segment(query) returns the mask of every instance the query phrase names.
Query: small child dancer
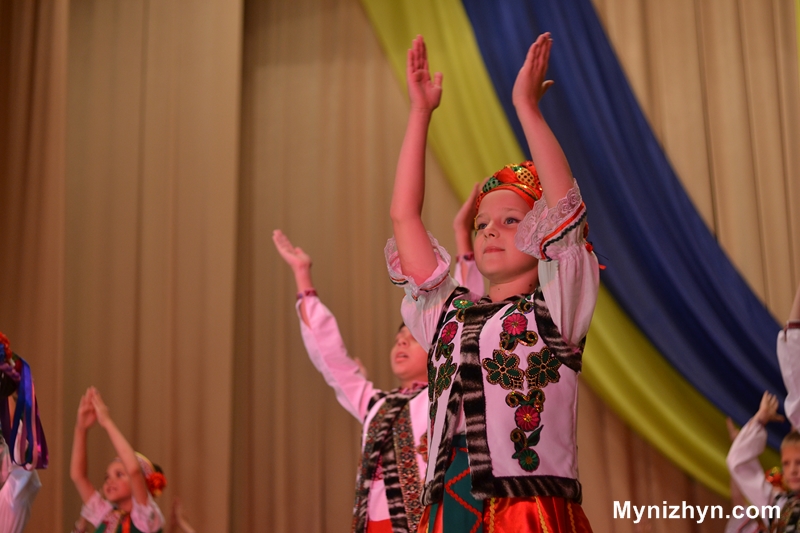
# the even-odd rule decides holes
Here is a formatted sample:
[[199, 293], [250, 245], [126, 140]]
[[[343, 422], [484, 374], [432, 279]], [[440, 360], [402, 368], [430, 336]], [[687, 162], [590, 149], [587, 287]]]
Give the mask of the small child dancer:
[[[298, 291], [297, 309], [304, 343], [312, 362], [335, 392], [339, 403], [363, 424], [362, 452], [357, 482], [354, 508], [353, 531], [370, 533], [415, 532], [423, 509], [419, 501], [427, 456], [427, 354], [414, 339], [405, 325], [401, 326], [395, 337], [395, 343], [390, 353], [392, 371], [400, 382], [400, 387], [389, 391], [379, 390], [368, 380], [358, 362], [349, 357], [334, 317], [318, 298], [311, 279], [311, 259], [302, 249], [295, 247], [280, 230], [274, 230], [273, 239], [277, 250], [293, 271]], [[469, 256], [470, 248], [464, 250], [461, 273], [474, 281], [474, 263]], [[459, 227], [464, 228], [457, 216], [454, 226]], [[470, 211], [468, 207], [459, 212], [461, 216]], [[476, 290], [483, 290], [480, 279]]]
[[765, 391], [758, 411], [754, 417], [743, 426], [732, 444], [727, 457], [727, 464], [733, 480], [752, 505], [762, 508], [769, 506], [779, 506], [780, 517], [761, 517], [771, 532], [795, 532], [800, 524], [800, 433], [796, 428], [800, 427], [800, 287], [798, 287], [788, 321], [784, 329], [778, 333], [777, 353], [782, 376], [788, 393], [783, 407], [794, 429], [783, 439], [781, 446], [782, 479], [788, 491], [775, 488], [765, 477], [758, 456], [765, 450], [767, 437], [765, 425], [772, 421], [783, 421], [783, 416], [777, 414], [778, 399], [773, 395]]
[[[31, 515], [31, 506], [41, 487], [41, 483], [37, 473], [33, 468], [45, 468], [48, 462], [47, 448], [39, 419], [37, 403], [33, 389], [33, 379], [27, 363], [10, 349], [10, 344], [6, 336], [0, 332], [0, 424], [1, 428], [0, 441], [0, 531], [6, 533], [18, 533], [23, 531]], [[35, 421], [30, 428], [24, 427], [23, 420]], [[14, 412], [13, 422], [9, 412]], [[15, 393], [20, 394], [15, 402]]]
[[488, 298], [462, 288], [448, 275], [449, 255], [429, 236], [420, 218], [424, 192], [425, 149], [429, 120], [441, 97], [441, 74], [430, 76], [423, 38], [417, 36], [407, 58], [407, 75], [411, 104], [410, 116], [398, 163], [391, 208], [394, 236], [385, 249], [391, 280], [406, 289], [402, 312], [406, 325], [429, 353], [429, 385], [430, 393], [429, 458], [423, 501], [427, 506], [419, 532], [535, 531], [592, 531], [580, 505], [582, 488], [577, 478], [576, 422], [577, 380], [585, 337], [596, 302], [599, 280], [598, 263], [585, 240], [585, 207], [562, 150], [539, 110], [539, 101], [552, 82], [545, 80], [552, 40], [543, 33], [530, 48], [513, 88], [513, 100], [534, 160], [504, 167], [485, 182], [477, 201], [475, 256], [478, 270], [489, 280]]
[[[70, 471], [71, 477], [84, 503], [81, 515], [95, 527], [95, 532], [116, 533], [160, 533], [164, 526], [164, 518], [153, 498], [158, 496], [166, 485], [166, 481], [161, 470], [142, 455], [135, 452], [113, 421], [99, 393], [94, 387], [90, 387], [82, 397], [79, 406], [74, 434]], [[86, 449], [86, 436], [88, 429], [96, 422], [105, 429], [118, 455], [108, 466], [101, 494], [96, 490], [87, 476]]]

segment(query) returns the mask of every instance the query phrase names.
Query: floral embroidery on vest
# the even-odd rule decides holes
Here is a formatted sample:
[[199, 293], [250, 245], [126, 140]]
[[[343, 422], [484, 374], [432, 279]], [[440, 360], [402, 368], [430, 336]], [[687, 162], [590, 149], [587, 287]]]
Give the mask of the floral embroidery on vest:
[[[469, 300], [460, 298], [453, 300], [452, 305], [455, 309], [449, 311], [445, 317], [445, 324], [442, 328], [432, 356], [428, 359], [428, 372], [430, 412], [431, 421], [435, 420], [439, 398], [444, 391], [449, 388], [452, 383], [452, 379], [459, 366], [453, 362], [454, 339], [459, 329], [458, 323], [463, 323], [465, 310], [475, 304]], [[445, 359], [438, 368], [434, 365], [434, 361], [438, 361], [443, 358]]]
[[[514, 409], [514, 419], [517, 427], [511, 431], [510, 438], [514, 444], [515, 452], [511, 457], [518, 461], [522, 469], [528, 472], [533, 472], [538, 468], [540, 461], [538, 453], [532, 448], [538, 444], [543, 427], [540, 423], [545, 400], [544, 388], [547, 384], [559, 381], [559, 369], [561, 362], [553, 356], [549, 348], [545, 347], [540, 351], [531, 353], [527, 356], [528, 367], [524, 372], [519, 367], [521, 357], [513, 352], [518, 345], [533, 346], [537, 343], [539, 338], [536, 332], [528, 330], [529, 321], [525, 315], [533, 311], [533, 303], [528, 296], [520, 299], [504, 313], [499, 345], [500, 349], [493, 351], [492, 356], [481, 361], [488, 383], [511, 391], [506, 398], [506, 403]], [[524, 393], [526, 379], [528, 394]]]

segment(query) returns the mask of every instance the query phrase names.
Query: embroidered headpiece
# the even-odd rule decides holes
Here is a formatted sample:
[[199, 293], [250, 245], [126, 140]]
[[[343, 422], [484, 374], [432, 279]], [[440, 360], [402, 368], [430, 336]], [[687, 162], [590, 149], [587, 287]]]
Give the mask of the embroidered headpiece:
[[491, 191], [504, 189], [511, 190], [520, 196], [528, 205], [532, 209], [535, 202], [542, 197], [542, 187], [540, 183], [537, 171], [532, 161], [525, 161], [517, 165], [513, 164], [506, 165], [486, 181], [482, 188], [481, 192], [476, 200], [476, 210], [478, 209], [483, 198]]
[[160, 468], [152, 463], [147, 457], [136, 451], [136, 457], [138, 461], [147, 485], [148, 490], [153, 497], [158, 497], [167, 485], [166, 479]]
[[[11, 351], [9, 339], [0, 332], [0, 427], [3, 439], [7, 443], [13, 462], [29, 468], [47, 468], [49, 458], [47, 445], [40, 419], [32, 374], [28, 363], [19, 356]], [[17, 392], [16, 408], [12, 418], [9, 408], [9, 398], [15, 392]]]

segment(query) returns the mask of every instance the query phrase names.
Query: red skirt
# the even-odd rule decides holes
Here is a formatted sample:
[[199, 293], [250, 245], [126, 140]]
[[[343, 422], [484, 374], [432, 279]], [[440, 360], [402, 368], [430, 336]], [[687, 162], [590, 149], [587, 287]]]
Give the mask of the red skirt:
[[[484, 533], [592, 533], [591, 527], [580, 505], [559, 497], [540, 497], [526, 498], [492, 498], [484, 501], [481, 520], [469, 532], [465, 531], [462, 533], [474, 533], [482, 528]], [[429, 530], [431, 506], [427, 506], [421, 520], [418, 533], [459, 533], [444, 527], [442, 507], [438, 505], [433, 530]]]

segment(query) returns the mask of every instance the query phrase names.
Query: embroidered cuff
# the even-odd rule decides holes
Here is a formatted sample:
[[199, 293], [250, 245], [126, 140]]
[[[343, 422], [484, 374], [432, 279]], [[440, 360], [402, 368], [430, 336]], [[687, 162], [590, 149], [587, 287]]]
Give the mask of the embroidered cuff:
[[318, 295], [316, 290], [312, 288], [313, 289], [308, 289], [301, 291], [297, 293], [296, 298], [298, 300], [300, 300], [306, 297], [317, 297]]
[[558, 259], [560, 252], [573, 246], [584, 246], [585, 240], [584, 229], [585, 225], [586, 211], [577, 183], [573, 182], [573, 186], [567, 193], [554, 207], [548, 209], [545, 198], [540, 199], [519, 225], [515, 238], [515, 244], [520, 251], [545, 261], [554, 259]]
[[433, 290], [439, 286], [445, 280], [449, 274], [451, 258], [447, 251], [440, 245], [429, 231], [428, 235], [437, 260], [437, 266], [434, 272], [422, 284], [417, 285], [413, 278], [404, 274], [400, 264], [399, 254], [397, 250], [395, 237], [393, 237], [388, 240], [384, 251], [388, 272], [392, 282], [397, 285], [402, 286], [411, 297], [416, 300], [421, 292], [428, 292]]

